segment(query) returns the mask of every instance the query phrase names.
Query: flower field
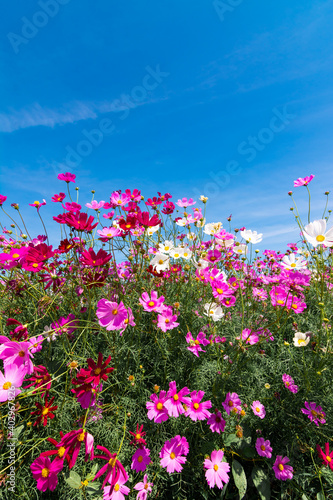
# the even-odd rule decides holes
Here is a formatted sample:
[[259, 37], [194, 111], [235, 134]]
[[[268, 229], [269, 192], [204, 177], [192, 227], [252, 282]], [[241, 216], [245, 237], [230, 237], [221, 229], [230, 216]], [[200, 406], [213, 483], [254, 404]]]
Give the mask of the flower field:
[[[321, 220], [310, 219], [310, 176], [293, 181], [297, 196], [309, 195], [309, 212], [302, 221], [292, 191], [288, 193], [293, 204], [292, 213], [300, 227], [294, 242], [277, 252], [269, 249], [260, 252], [254, 248], [265, 236], [249, 228], [231, 229], [231, 217], [219, 222], [206, 220], [207, 197], [174, 200], [168, 192], [147, 199], [138, 189], [113, 192], [108, 200], [79, 200], [75, 174], [58, 174], [53, 199], [30, 203], [44, 227], [43, 235], [30, 234], [17, 204], [0, 194], [2, 233], [0, 240], [0, 297], [1, 305], [0, 358], [0, 498], [121, 500], [126, 499], [318, 499], [333, 498], [333, 393], [332, 389], [333, 261], [333, 228], [329, 225], [330, 212], [327, 202]], [[50, 221], [43, 220], [43, 205], [51, 203], [58, 214]], [[49, 241], [49, 227], [58, 229], [59, 241]]]

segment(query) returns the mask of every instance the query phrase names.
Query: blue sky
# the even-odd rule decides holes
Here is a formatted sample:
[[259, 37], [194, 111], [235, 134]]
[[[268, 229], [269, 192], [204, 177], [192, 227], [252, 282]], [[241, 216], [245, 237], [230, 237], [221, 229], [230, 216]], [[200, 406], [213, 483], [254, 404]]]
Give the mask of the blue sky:
[[[325, 200], [322, 192], [332, 189], [333, 61], [333, 0], [264, 2], [260, 0], [191, 1], [187, 0], [161, 2], [141, 0], [133, 3], [108, 0], [17, 0], [6, 5], [6, 16], [0, 20], [1, 57], [0, 108], [1, 194], [8, 195], [8, 203], [19, 202], [30, 228], [42, 232], [35, 210], [27, 204], [45, 198], [48, 204], [42, 208], [47, 224], [52, 225], [51, 216], [60, 211], [50, 200], [52, 195], [64, 189], [64, 185], [55, 178], [59, 172], [71, 171], [76, 174], [82, 204], [91, 200], [91, 188], [96, 190], [95, 198], [107, 200], [113, 189], [139, 188], [147, 198], [158, 191], [170, 191], [174, 198], [208, 195], [207, 220], [211, 222], [222, 221], [227, 228], [226, 217], [233, 215], [232, 227], [244, 226], [265, 234], [260, 248], [284, 249], [287, 241], [296, 241], [298, 233], [291, 212], [288, 191], [293, 188], [293, 179], [311, 174], [316, 176], [311, 185], [313, 196], [313, 218], [320, 218]], [[307, 199], [305, 187], [293, 190], [305, 215]]]

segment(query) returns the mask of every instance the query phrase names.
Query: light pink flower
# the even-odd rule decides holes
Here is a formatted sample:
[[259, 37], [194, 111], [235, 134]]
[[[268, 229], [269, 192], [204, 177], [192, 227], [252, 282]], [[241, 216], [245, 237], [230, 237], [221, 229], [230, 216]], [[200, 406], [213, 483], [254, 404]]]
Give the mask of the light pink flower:
[[186, 342], [190, 345], [186, 348], [190, 351], [196, 356], [199, 357], [199, 352], [206, 352], [201, 347], [201, 345], [207, 346], [206, 345], [210, 344], [210, 341], [208, 340], [203, 332], [199, 332], [196, 339], [194, 339], [191, 333], [192, 332], [188, 332], [186, 336]]
[[159, 455], [161, 459], [159, 464], [163, 467], [166, 468], [168, 473], [181, 472], [182, 468], [182, 464], [186, 463], [186, 457], [182, 456], [183, 451], [182, 446], [179, 445], [179, 441], [177, 437], [165, 442]]
[[262, 419], [264, 418], [266, 414], [265, 410], [264, 405], [261, 404], [260, 401], [257, 400], [252, 403], [251, 407], [255, 415]]
[[315, 176], [311, 174], [310, 176], [306, 176], [305, 178], [298, 178], [298, 179], [294, 181], [294, 187], [305, 186], [306, 186], [312, 181]]
[[104, 327], [109, 331], [116, 330], [122, 330], [125, 325], [125, 320], [128, 319], [128, 312], [124, 305], [122, 301], [118, 304], [116, 302], [112, 302], [106, 299], [100, 299], [97, 305], [98, 307], [96, 313], [99, 320], [99, 324]]
[[283, 457], [278, 455], [272, 468], [273, 468], [276, 478], [284, 481], [293, 478], [293, 467], [285, 464], [290, 461], [288, 457]]
[[227, 393], [226, 398], [224, 402], [222, 402], [222, 405], [226, 412], [230, 415], [230, 413], [240, 413], [241, 409], [241, 401], [237, 393], [229, 393], [231, 392]]
[[282, 380], [286, 388], [293, 393], [297, 393], [298, 391], [298, 386], [294, 384], [294, 381], [291, 376], [287, 374], [283, 374], [282, 376]]
[[158, 315], [158, 319], [157, 326], [164, 332], [168, 331], [166, 330], [171, 330], [180, 325], [177, 321], [176, 323], [177, 317], [177, 315], [173, 314], [173, 312], [172, 308], [168, 306], [164, 306], [163, 311], [162, 313]]
[[103, 200], [99, 202], [98, 202], [95, 200], [94, 200], [90, 203], [86, 203], [86, 207], [94, 210], [98, 210], [103, 207], [104, 207], [105, 201]]
[[122, 232], [119, 228], [113, 227], [106, 227], [101, 230], [97, 230], [98, 235], [99, 233], [100, 239], [104, 242], [105, 242], [112, 238], [119, 236], [123, 233]]
[[217, 486], [220, 490], [224, 487], [223, 483], [228, 484], [229, 480], [228, 472], [230, 471], [230, 465], [226, 462], [222, 461], [224, 454], [222, 450], [214, 450], [211, 454], [211, 459], [205, 459], [204, 464], [204, 468], [206, 469], [205, 476], [208, 484], [210, 488]]
[[193, 205], [197, 203], [191, 198], [188, 199], [184, 197], [184, 198], [178, 200], [176, 203], [179, 207], [183, 207], [185, 208]]
[[26, 374], [30, 374], [33, 373], [33, 364], [31, 360], [33, 356], [29, 349], [32, 345], [28, 342], [21, 342], [9, 341], [4, 344], [1, 348], [0, 353], [0, 359], [3, 359], [4, 363], [5, 370], [7, 366], [13, 364], [18, 367], [23, 366]]
[[151, 402], [146, 402], [146, 407], [148, 410], [147, 416], [151, 421], [153, 418], [155, 423], [160, 423], [164, 421], [168, 420], [169, 417], [167, 408], [165, 407], [166, 397], [166, 391], [160, 391], [159, 395], [154, 393], [150, 396]]
[[151, 493], [153, 485], [153, 483], [149, 483], [147, 474], [145, 474], [144, 477], [143, 482], [141, 482], [137, 483], [134, 487], [134, 489], [138, 491], [137, 495], [136, 500], [146, 500], [149, 492], [150, 493]]
[[130, 492], [130, 488], [128, 488], [125, 484], [129, 478], [126, 472], [125, 473], [125, 474], [121, 471], [118, 479], [114, 484], [109, 486], [105, 486], [104, 489], [103, 500], [125, 500], [125, 495], [128, 495]]
[[150, 312], [154, 311], [159, 312], [163, 312], [164, 308], [163, 303], [165, 299], [164, 296], [162, 296], [158, 298], [158, 295], [156, 291], [152, 291], [151, 293], [151, 297], [150, 298], [147, 292], [143, 292], [141, 298], [139, 298], [139, 303], [143, 306], [144, 310]]
[[26, 372], [23, 366], [17, 367], [14, 363], [5, 367], [5, 371], [4, 375], [0, 370], [0, 402], [7, 401], [9, 397], [9, 391], [10, 391], [11, 400], [13, 395], [15, 398], [21, 391], [19, 388], [22, 386], [23, 380], [26, 374]]

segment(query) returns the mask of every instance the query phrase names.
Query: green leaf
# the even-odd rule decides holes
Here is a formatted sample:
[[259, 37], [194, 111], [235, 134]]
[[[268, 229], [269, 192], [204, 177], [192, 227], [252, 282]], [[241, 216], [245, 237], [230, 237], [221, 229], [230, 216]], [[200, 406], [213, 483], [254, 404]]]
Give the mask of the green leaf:
[[88, 484], [88, 485], [85, 489], [86, 493], [88, 493], [90, 495], [96, 494], [96, 491], [100, 489], [101, 486], [99, 482], [92, 482]]
[[90, 473], [87, 474], [86, 478], [89, 482], [93, 480], [97, 472], [98, 468], [98, 464], [94, 464], [94, 465]]
[[19, 425], [21, 426], [16, 427], [13, 432], [13, 436], [14, 438], [18, 438], [24, 428], [24, 425]]
[[323, 493], [322, 492], [321, 490], [320, 492], [318, 492], [316, 496], [317, 500], [325, 500], [325, 497]]
[[81, 482], [81, 478], [76, 472], [72, 471], [71, 470], [69, 478], [66, 479], [66, 481], [69, 485], [71, 488], [78, 489], [82, 486]]
[[247, 489], [247, 483], [246, 476], [244, 470], [242, 466], [238, 461], [234, 459], [232, 463], [232, 472], [235, 484], [239, 492], [240, 500], [244, 497]]
[[230, 446], [239, 442], [241, 440], [234, 434], [229, 434], [224, 441], [224, 446], [228, 447], [229, 446]]
[[259, 468], [255, 467], [252, 471], [251, 477], [252, 477], [253, 482], [257, 489], [259, 493], [261, 500], [269, 500], [271, 497], [271, 493], [270, 482], [268, 476], [265, 472], [265, 471]]

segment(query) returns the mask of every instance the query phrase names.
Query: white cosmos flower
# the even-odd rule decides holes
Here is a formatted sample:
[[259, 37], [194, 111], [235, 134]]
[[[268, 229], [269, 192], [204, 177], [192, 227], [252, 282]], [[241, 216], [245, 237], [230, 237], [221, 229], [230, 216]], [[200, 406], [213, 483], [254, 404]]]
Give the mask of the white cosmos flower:
[[169, 269], [169, 256], [161, 253], [159, 253], [155, 255], [155, 256], [150, 262], [155, 271], [159, 272], [162, 271]]
[[174, 245], [172, 241], [168, 240], [165, 240], [163, 244], [159, 244], [158, 248], [161, 253], [163, 253], [168, 254], [173, 247], [174, 249]]
[[204, 306], [204, 310], [205, 310], [204, 314], [209, 317], [215, 322], [219, 321], [224, 315], [223, 311], [222, 313], [222, 308], [215, 303], [206, 303]]
[[204, 229], [204, 233], [209, 235], [213, 235], [217, 233], [221, 230], [222, 227], [222, 223], [220, 222], [216, 222], [218, 223], [209, 223], [205, 225]]
[[206, 197], [203, 195], [202, 194], [199, 198], [199, 200], [203, 202], [204, 203], [206, 203], [208, 199], [208, 197]]
[[331, 228], [325, 233], [326, 229], [326, 219], [320, 219], [310, 223], [304, 228], [303, 234], [306, 239], [315, 247], [322, 244], [328, 247], [333, 247], [333, 227]]
[[209, 262], [204, 260], [200, 258], [198, 262], [196, 262], [194, 258], [192, 261], [194, 265], [197, 269], [203, 269], [209, 266]]
[[263, 234], [261, 233], [258, 234], [257, 231], [245, 230], [241, 230], [240, 233], [242, 237], [243, 238], [247, 241], [253, 244], [255, 244], [261, 242]]
[[183, 255], [183, 250], [185, 250], [181, 247], [175, 247], [171, 249], [169, 253], [170, 257], [175, 258], [173, 259], [178, 259], [182, 257]]
[[288, 270], [294, 269], [295, 270], [299, 270], [306, 269], [307, 263], [307, 261], [301, 257], [297, 256], [293, 253], [286, 255], [282, 258], [281, 265]]
[[247, 254], [248, 249], [246, 244], [238, 244], [240, 245], [236, 245], [233, 247], [233, 251], [238, 254]]
[[298, 347], [302, 347], [308, 345], [310, 338], [305, 334], [301, 332], [296, 332], [294, 337], [293, 340], [295, 346]]
[[161, 225], [155, 225], [157, 226], [153, 226], [148, 228], [147, 227], [146, 234], [150, 236], [159, 230], [160, 226]]
[[234, 240], [233, 238], [227, 239], [220, 239], [216, 238], [215, 241], [221, 246], [225, 248], [228, 248], [234, 245]]
[[189, 241], [194, 241], [197, 237], [197, 235], [193, 232], [189, 232], [187, 236], [187, 239], [191, 240]]
[[187, 259], [185, 260], [190, 260], [192, 256], [192, 254], [191, 250], [187, 247], [186, 247], [184, 248], [183, 249], [183, 253], [182, 258]]

